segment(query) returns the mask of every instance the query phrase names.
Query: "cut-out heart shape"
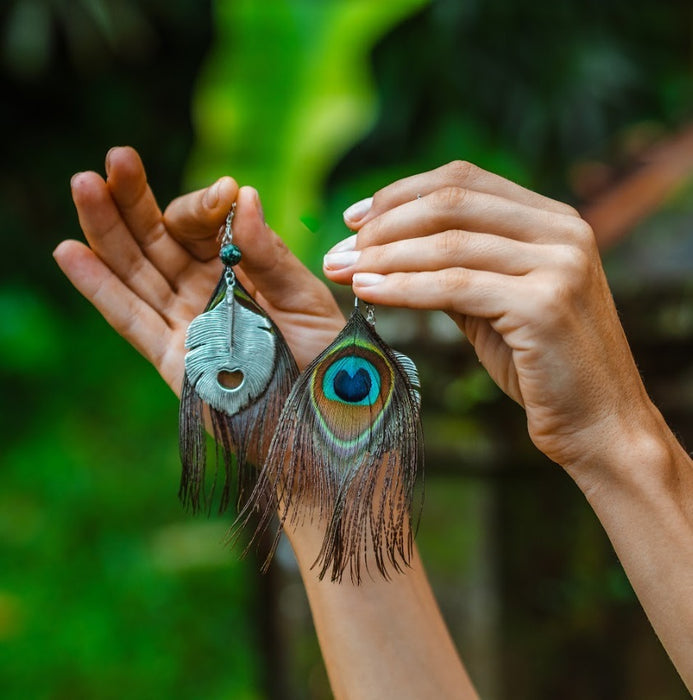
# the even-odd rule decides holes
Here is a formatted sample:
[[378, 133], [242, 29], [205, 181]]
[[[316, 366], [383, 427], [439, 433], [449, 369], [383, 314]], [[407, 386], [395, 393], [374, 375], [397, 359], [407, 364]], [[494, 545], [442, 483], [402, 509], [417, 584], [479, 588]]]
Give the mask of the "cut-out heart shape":
[[228, 390], [234, 390], [240, 388], [244, 380], [244, 375], [242, 371], [238, 370], [232, 371], [220, 371], [217, 377], [218, 383], [224, 388]]

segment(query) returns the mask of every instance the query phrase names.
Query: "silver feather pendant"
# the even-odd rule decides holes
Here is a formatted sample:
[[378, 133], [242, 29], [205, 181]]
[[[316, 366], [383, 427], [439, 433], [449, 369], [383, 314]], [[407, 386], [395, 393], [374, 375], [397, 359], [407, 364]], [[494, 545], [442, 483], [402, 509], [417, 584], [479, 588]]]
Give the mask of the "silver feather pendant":
[[[236, 299], [236, 290], [227, 287], [223, 299], [213, 308], [193, 320], [188, 328], [185, 346], [189, 351], [185, 358], [185, 368], [186, 374], [201, 399], [210, 406], [230, 416], [238, 413], [263, 394], [272, 377], [276, 352], [277, 337], [268, 318], [245, 306]], [[238, 297], [242, 298], [243, 293], [239, 285]]]
[[[226, 268], [205, 310], [189, 324], [186, 339], [185, 369], [179, 417], [179, 443], [182, 468], [179, 498], [195, 512], [203, 508], [211, 509], [214, 502], [220, 461], [223, 466], [223, 482], [220, 490], [218, 508], [221, 513], [229, 506], [235, 480], [236, 505], [239, 512], [256, 485], [259, 468], [264, 464], [278, 418], [298, 372], [295, 361], [278, 328], [235, 278], [229, 263], [240, 260], [240, 252], [229, 243], [232, 212], [227, 220], [225, 240], [226, 251]], [[206, 423], [216, 442], [216, 468], [214, 477], [208, 486], [206, 476], [207, 448]], [[256, 500], [263, 503], [272, 500], [272, 494], [255, 494]], [[228, 248], [235, 249], [231, 258]], [[222, 245], [222, 261], [225, 249]]]

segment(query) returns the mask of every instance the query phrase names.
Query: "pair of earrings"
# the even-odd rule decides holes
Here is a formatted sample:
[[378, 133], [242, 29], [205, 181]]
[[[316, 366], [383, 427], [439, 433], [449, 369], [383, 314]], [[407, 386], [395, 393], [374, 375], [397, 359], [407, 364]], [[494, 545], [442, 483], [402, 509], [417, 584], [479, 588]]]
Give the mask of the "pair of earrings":
[[340, 581], [347, 568], [353, 581], [360, 582], [362, 569], [373, 562], [384, 577], [410, 563], [413, 545], [412, 507], [418, 471], [424, 457], [420, 417], [420, 387], [417, 370], [411, 359], [389, 348], [375, 331], [372, 306], [363, 316], [357, 299], [350, 318], [336, 339], [300, 373], [279, 329], [239, 283], [232, 269], [240, 260], [241, 253], [231, 240], [235, 204], [227, 218], [219, 252], [225, 269], [205, 311], [190, 323], [186, 340], [185, 374], [180, 409], [181, 500], [195, 511], [211, 502], [205, 488], [206, 441], [204, 420], [208, 418], [224, 474], [219, 506], [222, 512], [230, 502], [235, 462], [238, 515], [232, 531], [237, 532], [256, 519], [252, 542], [268, 528], [276, 511], [279, 516], [279, 526], [263, 568], [268, 566], [285, 523], [299, 524], [306, 519], [319, 521], [326, 529], [315, 563], [321, 579], [328, 573], [332, 581]]

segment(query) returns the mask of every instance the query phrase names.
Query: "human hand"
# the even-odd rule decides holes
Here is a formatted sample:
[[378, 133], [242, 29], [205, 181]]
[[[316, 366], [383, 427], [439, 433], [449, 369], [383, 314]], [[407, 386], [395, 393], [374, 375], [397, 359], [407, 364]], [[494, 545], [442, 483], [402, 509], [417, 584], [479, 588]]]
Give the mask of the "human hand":
[[279, 237], [265, 224], [257, 192], [249, 187], [239, 187], [231, 177], [223, 177], [207, 189], [183, 195], [170, 203], [163, 215], [149, 187], [139, 154], [130, 147], [111, 148], [106, 158], [107, 180], [94, 172], [79, 173], [72, 178], [72, 194], [88, 245], [74, 240], [63, 241], [54, 252], [55, 260], [76, 288], [97, 308], [111, 326], [147, 358], [174, 391], [179, 395], [183, 378], [185, 332], [190, 321], [203, 310], [221, 273], [218, 233], [233, 202], [237, 203], [234, 221], [234, 240], [244, 255], [236, 271], [243, 285], [278, 325], [301, 368], [310, 361], [331, 342], [345, 322], [329, 290], [294, 257]]
[[566, 468], [592, 463], [594, 456], [610, 447], [614, 438], [638, 429], [643, 416], [651, 422], [651, 406], [637, 372], [604, 275], [592, 230], [571, 207], [544, 197], [467, 163], [455, 162], [434, 170], [395, 182], [345, 212], [345, 221], [357, 234], [337, 245], [325, 257], [324, 272], [332, 281], [353, 285], [354, 293], [368, 303], [447, 311], [472, 343], [482, 364], [502, 389], [526, 409], [530, 436], [539, 449]]

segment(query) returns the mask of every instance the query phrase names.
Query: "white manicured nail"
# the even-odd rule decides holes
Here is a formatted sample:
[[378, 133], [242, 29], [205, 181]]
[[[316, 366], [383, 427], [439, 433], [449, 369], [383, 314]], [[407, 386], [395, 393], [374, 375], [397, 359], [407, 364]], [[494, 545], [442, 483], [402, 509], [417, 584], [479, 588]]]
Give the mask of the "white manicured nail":
[[361, 254], [361, 251], [341, 251], [339, 252], [332, 252], [325, 255], [323, 262], [325, 269], [330, 270], [340, 270], [351, 266], [357, 262]]
[[352, 280], [353, 286], [365, 287], [374, 286], [382, 282], [386, 277], [385, 275], [374, 273], [354, 273]]
[[329, 255], [333, 253], [348, 251], [352, 251], [356, 248], [357, 234], [354, 234], [339, 242], [329, 250], [327, 254]]
[[345, 220], [352, 222], [356, 222], [365, 216], [371, 207], [373, 201], [373, 197], [368, 197], [353, 204], [344, 211], [343, 215]]

